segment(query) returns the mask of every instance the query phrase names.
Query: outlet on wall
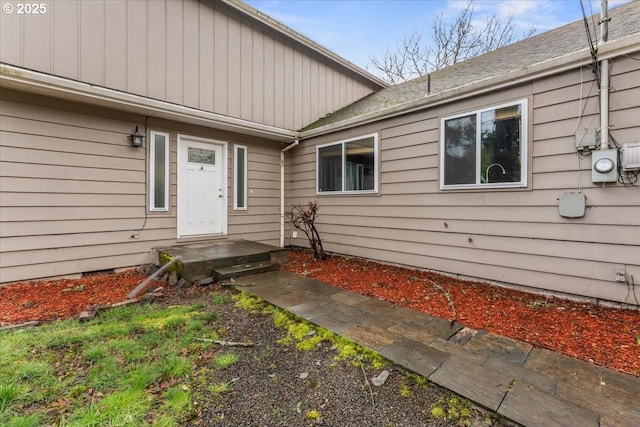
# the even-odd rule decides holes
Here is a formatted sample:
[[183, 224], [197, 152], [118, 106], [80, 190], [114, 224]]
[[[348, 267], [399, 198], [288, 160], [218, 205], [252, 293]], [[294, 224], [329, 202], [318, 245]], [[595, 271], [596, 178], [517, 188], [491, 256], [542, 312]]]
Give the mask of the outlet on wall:
[[295, 231], [292, 231], [292, 238], [295, 238], [293, 239], [297, 238], [297, 230], [293, 230]]
[[615, 273], [615, 280], [619, 282], [626, 282], [626, 274], [625, 270], [616, 270]]

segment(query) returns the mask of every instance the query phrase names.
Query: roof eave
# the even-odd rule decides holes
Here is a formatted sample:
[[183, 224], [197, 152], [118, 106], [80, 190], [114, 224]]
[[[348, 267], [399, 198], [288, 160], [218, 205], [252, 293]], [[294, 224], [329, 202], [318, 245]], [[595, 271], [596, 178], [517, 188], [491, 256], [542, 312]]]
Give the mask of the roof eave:
[[299, 136], [298, 132], [206, 111], [164, 101], [124, 92], [26, 69], [0, 62], [0, 87], [93, 105], [125, 111], [137, 114], [177, 121], [282, 142], [289, 142]]
[[294, 40], [299, 43], [360, 76], [373, 83], [381, 88], [389, 87], [389, 83], [340, 56], [306, 37], [247, 4], [239, 0], [221, 0], [226, 4], [238, 11], [260, 22], [268, 27], [285, 36]]
[[[406, 114], [471, 97], [518, 85], [533, 80], [560, 73], [592, 63], [589, 49], [586, 48], [572, 53], [497, 76], [454, 88], [446, 91], [430, 95], [425, 95], [425, 97], [388, 108], [305, 131], [300, 133], [300, 139], [306, 139]], [[619, 39], [600, 44], [598, 48], [598, 60], [608, 59], [627, 54], [640, 50], [640, 32]]]

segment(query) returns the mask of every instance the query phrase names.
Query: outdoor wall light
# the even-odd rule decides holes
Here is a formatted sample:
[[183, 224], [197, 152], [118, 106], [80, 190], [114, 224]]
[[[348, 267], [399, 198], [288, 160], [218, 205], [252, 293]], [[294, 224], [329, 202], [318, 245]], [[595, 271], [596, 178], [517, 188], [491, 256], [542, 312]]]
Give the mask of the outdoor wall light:
[[143, 135], [139, 133], [138, 126], [136, 126], [135, 130], [136, 131], [129, 136], [131, 143], [132, 147], [142, 147], [143, 145], [144, 136]]

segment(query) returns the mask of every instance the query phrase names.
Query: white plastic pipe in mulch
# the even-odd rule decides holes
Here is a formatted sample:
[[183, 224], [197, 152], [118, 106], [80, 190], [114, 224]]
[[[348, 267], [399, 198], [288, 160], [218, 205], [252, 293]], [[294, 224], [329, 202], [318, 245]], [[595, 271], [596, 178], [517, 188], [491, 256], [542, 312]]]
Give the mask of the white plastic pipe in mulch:
[[127, 299], [132, 299], [136, 297], [147, 285], [150, 282], [166, 271], [170, 266], [181, 259], [180, 255], [171, 259], [170, 261], [165, 264], [157, 271], [147, 278], [142, 282], [133, 290], [127, 295]]

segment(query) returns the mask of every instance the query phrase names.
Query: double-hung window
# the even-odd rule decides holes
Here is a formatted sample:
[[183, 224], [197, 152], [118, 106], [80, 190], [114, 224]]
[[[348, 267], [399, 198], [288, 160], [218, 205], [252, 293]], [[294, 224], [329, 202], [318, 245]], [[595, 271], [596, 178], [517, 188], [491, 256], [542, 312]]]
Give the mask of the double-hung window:
[[234, 210], [247, 210], [247, 147], [240, 145], [234, 145]]
[[150, 177], [149, 181], [150, 207], [150, 211], [169, 211], [169, 149], [170, 143], [169, 134], [153, 131], [150, 132]]
[[377, 192], [378, 186], [378, 137], [377, 133], [333, 143], [317, 146], [317, 194], [334, 193], [345, 193], [352, 194]]
[[527, 169], [527, 99], [441, 119], [440, 181], [442, 189], [522, 187], [526, 186]]

